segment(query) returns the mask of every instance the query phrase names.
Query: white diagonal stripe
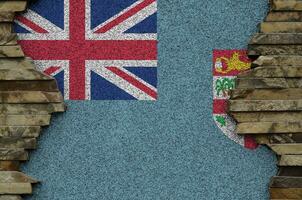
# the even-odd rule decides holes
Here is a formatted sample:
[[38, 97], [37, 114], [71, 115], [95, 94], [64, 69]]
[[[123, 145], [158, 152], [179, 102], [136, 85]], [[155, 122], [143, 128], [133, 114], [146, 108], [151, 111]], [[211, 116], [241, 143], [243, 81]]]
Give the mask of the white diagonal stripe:
[[63, 30], [59, 27], [49, 21], [33, 11], [29, 9], [28, 8], [29, 13], [25, 13], [24, 16], [25, 17], [40, 26], [44, 29], [48, 31], [50, 33], [37, 33], [33, 30], [28, 27], [17, 20], [15, 22], [32, 33], [20, 33], [18, 34], [19, 40], [68, 40], [69, 38], [69, 0], [64, 0], [64, 28]]
[[153, 14], [157, 11], [157, 3], [156, 1], [151, 4], [135, 14], [124, 21], [111, 29], [107, 32], [103, 34], [109, 35], [116, 34], [121, 34], [129, 29], [142, 21], [148, 17]]
[[37, 13], [30, 9], [28, 9], [28, 10], [23, 16], [32, 22], [38, 25], [42, 28], [49, 32], [49, 33], [54, 32], [59, 32], [63, 30], [59, 27], [55, 25], [45, 18], [41, 16]]
[[[91, 79], [91, 70], [93, 71], [97, 71], [98, 68], [108, 66], [112, 66], [117, 67], [115, 66], [132, 67], [157, 67], [157, 60], [90, 60], [85, 63], [86, 68], [85, 73], [86, 71], [86, 80], [85, 91], [86, 100], [90, 100], [91, 98], [91, 87], [90, 83]], [[131, 72], [127, 72], [128, 75]], [[123, 68], [118, 68], [121, 69]]]
[[35, 31], [26, 25], [21, 22], [17, 19], [15, 19], [14, 22], [22, 27], [30, 32], [35, 33], [37, 32]]
[[[117, 18], [130, 10], [135, 7], [139, 4], [143, 2], [145, 0], [140, 0], [136, 2], [130, 6], [119, 13], [115, 15], [106, 21], [94, 28], [93, 31], [94, 32], [96, 31], [107, 24], [111, 22]], [[91, 9], [91, 5], [90, 7], [91, 3], [89, 6], [90, 10]], [[92, 0], [88, 0], [90, 1]]]
[[[140, 34], [128, 33], [124, 33], [124, 32], [145, 19], [156, 12], [157, 10], [157, 3], [155, 2], [151, 4], [131, 17], [115, 27], [111, 30], [105, 33], [94, 33], [98, 30], [105, 25], [116, 19], [116, 18], [120, 16], [134, 7], [143, 2], [143, 0], [140, 0], [118, 14], [110, 18], [110, 19], [96, 27], [92, 30], [90, 30], [91, 24], [89, 18], [90, 20], [91, 14], [91, 8], [90, 6], [86, 4], [86, 38], [92, 40], [113, 40], [117, 39], [122, 40], [156, 40], [157, 38], [157, 34], [155, 33], [144, 33]], [[86, 1], [90, 3], [91, 0]]]
[[142, 79], [129, 71], [125, 69], [121, 66], [117, 66], [119, 69], [120, 70], [132, 77], [137, 80], [143, 84], [156, 92], [157, 92], [157, 89], [153, 86]]
[[128, 82], [117, 75], [113, 73], [104, 67], [100, 67], [93, 70], [94, 71], [101, 76], [118, 87], [125, 91], [134, 97], [139, 100], [157, 100], [155, 99], [139, 89]]

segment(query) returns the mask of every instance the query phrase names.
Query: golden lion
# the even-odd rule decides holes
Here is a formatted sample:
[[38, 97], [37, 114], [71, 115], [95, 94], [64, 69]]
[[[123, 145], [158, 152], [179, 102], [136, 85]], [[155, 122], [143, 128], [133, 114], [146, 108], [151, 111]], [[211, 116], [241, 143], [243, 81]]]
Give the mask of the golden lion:
[[[220, 73], [224, 73], [225, 74], [235, 70], [238, 71], [243, 71], [251, 68], [251, 63], [247, 63], [240, 60], [240, 55], [237, 51], [236, 53], [234, 53], [230, 59], [223, 57], [217, 58], [215, 64], [216, 71]], [[225, 61], [228, 67], [224, 70], [223, 68], [222, 70], [222, 61]]]

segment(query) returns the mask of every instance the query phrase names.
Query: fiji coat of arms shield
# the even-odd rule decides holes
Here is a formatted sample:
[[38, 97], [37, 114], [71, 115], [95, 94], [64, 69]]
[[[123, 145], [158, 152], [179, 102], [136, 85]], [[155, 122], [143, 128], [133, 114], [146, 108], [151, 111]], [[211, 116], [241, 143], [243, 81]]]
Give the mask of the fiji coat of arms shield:
[[256, 142], [249, 136], [241, 136], [236, 133], [236, 122], [227, 113], [227, 101], [230, 97], [231, 90], [235, 88], [236, 81], [235, 80], [238, 74], [251, 68], [251, 61], [248, 57], [245, 50], [214, 50], [213, 53], [213, 114], [214, 120], [217, 125], [226, 136], [237, 143], [247, 148], [251, 149], [255, 149], [257, 146]]

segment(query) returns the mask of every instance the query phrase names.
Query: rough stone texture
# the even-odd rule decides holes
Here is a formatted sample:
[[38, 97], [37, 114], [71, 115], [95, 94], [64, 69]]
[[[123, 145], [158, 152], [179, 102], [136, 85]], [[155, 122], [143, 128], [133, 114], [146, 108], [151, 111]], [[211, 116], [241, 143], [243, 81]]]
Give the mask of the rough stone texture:
[[7, 45], [5, 46], [12, 45], [17, 45], [17, 36], [16, 34], [12, 34], [4, 35], [6, 34], [1, 34], [0, 37], [0, 45]]
[[26, 103], [30, 103], [34, 104], [37, 103], [41, 104], [54, 103], [61, 103], [63, 100], [63, 98], [61, 94], [57, 92], [52, 92], [32, 91], [9, 91], [11, 92], [6, 91], [4, 92], [0, 92], [0, 103], [7, 103], [12, 104], [19, 103], [17, 104]]
[[0, 171], [19, 171], [20, 167], [20, 161], [0, 161]]
[[281, 166], [302, 166], [302, 155], [282, 155], [279, 161], [278, 165]]
[[15, 171], [0, 171], [0, 183], [38, 183], [38, 181], [32, 178], [21, 172]]
[[302, 66], [260, 66], [262, 67], [258, 67], [252, 70], [249, 70], [245, 72], [240, 74], [238, 77], [242, 78], [247, 77], [254, 78], [261, 78], [259, 77], [266, 78], [299, 78], [297, 77], [301, 78], [302, 76]]
[[28, 154], [24, 149], [16, 148], [11, 149], [5, 148], [0, 148], [0, 160], [3, 161], [13, 161], [11, 160], [20, 161], [24, 161], [28, 160]]
[[39, 114], [37, 115], [46, 114], [50, 114], [54, 112], [63, 112], [65, 108], [64, 104], [60, 103], [53, 103], [49, 104], [45, 103], [40, 103], [31, 104], [27, 103], [23, 104], [19, 103], [20, 104], [14, 103], [5, 103], [0, 104], [0, 114]]
[[13, 12], [7, 11], [9, 12], [1, 12], [0, 15], [0, 22], [13, 22], [15, 15], [15, 13]]
[[271, 0], [271, 6], [272, 10], [279, 11], [302, 11], [302, 1], [300, 0]]
[[0, 10], [1, 14], [3, 12], [20, 12], [25, 10], [27, 5], [27, 1], [23, 0], [24, 1], [17, 0], [13, 1], [15, 0], [7, 0], [5, 1], [1, 1], [0, 4]]
[[302, 56], [296, 55], [267, 55], [265, 56], [260, 56], [253, 62], [253, 66], [255, 67], [260, 66], [302, 66]]
[[36, 70], [32, 69], [14, 69], [10, 68], [12, 69], [0, 69], [0, 81], [5, 80], [52, 80], [52, 78]]
[[291, 122], [285, 121], [287, 122], [252, 122], [242, 123], [238, 123], [236, 131], [239, 134], [261, 134], [280, 133], [302, 133], [302, 123], [300, 122]]
[[262, 22], [260, 26], [260, 32], [263, 33], [297, 33], [302, 32], [302, 22]]
[[0, 200], [22, 200], [21, 196], [17, 195], [0, 195]]
[[15, 58], [24, 57], [24, 54], [20, 46], [18, 45], [14, 45], [16, 46], [0, 46], [0, 57], [6, 58], [4, 57], [11, 58]]
[[51, 116], [49, 115], [0, 115], [0, 127], [1, 125], [4, 126], [6, 125], [11, 126], [46, 126], [50, 124], [50, 122]]
[[267, 34], [263, 33], [258, 33], [252, 37], [249, 43], [249, 44], [253, 45], [281, 45], [279, 44], [287, 45], [302, 44], [302, 34], [298, 33], [281, 33], [283, 34], [276, 33], [270, 34], [272, 33]]
[[30, 183], [0, 183], [0, 194], [31, 194], [32, 192], [32, 184]]
[[272, 177], [270, 184], [270, 187], [273, 188], [302, 188], [302, 177], [289, 177], [285, 176], [281, 177], [280, 176], [278, 177]]
[[2, 23], [4, 22], [0, 23], [0, 29], [1, 35], [11, 35], [13, 31], [13, 24], [11, 23]]
[[55, 80], [52, 80], [48, 81], [1, 81], [0, 87], [0, 91], [37, 91], [58, 92], [57, 82]]
[[302, 143], [302, 134], [300, 133], [291, 134], [293, 133], [288, 133], [286, 134], [272, 134], [270, 138], [269, 137], [270, 143], [268, 144], [287, 144]]
[[[302, 144], [270, 144], [269, 147], [275, 152], [279, 155], [284, 155], [288, 154], [293, 155], [298, 155], [302, 154]], [[302, 182], [301, 183], [302, 185]]]
[[3, 148], [15, 148], [32, 149], [36, 149], [37, 145], [37, 143], [36, 138], [20, 138], [22, 139], [16, 138], [7, 137], [5, 138], [0, 138], [0, 146]]
[[302, 121], [302, 112], [232, 112], [232, 114], [231, 114], [237, 122], [293, 122]]
[[228, 104], [229, 113], [237, 123], [236, 132], [241, 135], [248, 135], [252, 137], [260, 144], [265, 145], [277, 154], [279, 159], [278, 164], [281, 168], [277, 177], [273, 177], [270, 184], [270, 191], [271, 199], [302, 199], [302, 105], [302, 42], [302, 0], [270, 0], [271, 10], [265, 20], [260, 25], [259, 33], [253, 36], [248, 45], [248, 55], [255, 59], [252, 64], [252, 69], [238, 75], [236, 79], [235, 89], [231, 92]]
[[248, 55], [251, 56], [270, 55], [302, 55], [302, 45], [280, 45], [256, 45], [252, 44], [248, 46]]
[[[31, 58], [25, 57], [27, 58], [14, 58], [16, 59], [4, 58], [0, 59], [0, 67], [1, 71], [3, 69], [35, 69], [35, 66]], [[16, 34], [14, 34], [14, 37], [16, 37]], [[5, 37], [4, 35], [3, 37]]]
[[[302, 21], [302, 12], [296, 11], [298, 12], [292, 11], [294, 12], [269, 12], [266, 18], [265, 19], [266, 22], [286, 22], [290, 21], [294, 22], [298, 22]], [[280, 42], [282, 42], [281, 40]]]
[[300, 100], [302, 97], [302, 88], [298, 88], [280, 89], [274, 88], [276, 89], [236, 89], [231, 92], [231, 96], [232, 100]]
[[278, 174], [278, 176], [282, 176], [297, 177], [302, 177], [302, 171], [300, 167], [280, 167]]
[[271, 199], [280, 200], [287, 200], [291, 199], [291, 200], [295, 199], [296, 200], [301, 199], [302, 193], [302, 188], [271, 188], [270, 191]]
[[268, 88], [272, 89], [279, 88], [298, 88], [302, 86], [302, 79], [300, 78], [237, 78], [236, 81], [236, 87], [239, 89], [257, 89]]
[[286, 144], [301, 143], [302, 141], [302, 135], [297, 133], [293, 134], [279, 134], [281, 133], [275, 134], [269, 134], [265, 133], [267, 134], [253, 134], [253, 136], [259, 144], [263, 144], [268, 146], [272, 144]]
[[41, 130], [41, 127], [39, 126], [0, 126], [0, 137], [5, 137], [22, 138], [31, 137], [38, 137]]
[[[13, 31], [13, 19], [16, 14], [15, 12], [20, 12], [25, 10], [27, 5], [27, 1], [19, 1], [8, 0], [4, 1], [0, 1], [0, 195], [0, 199], [15, 200], [21, 200], [20, 196], [15, 194], [32, 194], [32, 184], [38, 183], [38, 181], [18, 171], [20, 166], [20, 161], [25, 161], [29, 159], [27, 150], [36, 149], [37, 145], [37, 139], [41, 130], [41, 126], [46, 126], [50, 124], [51, 114], [55, 112], [65, 112], [65, 107], [62, 95], [59, 91], [57, 84], [54, 78], [38, 71], [30, 58], [26, 58], [21, 48], [17, 43], [17, 36]], [[3, 195], [5, 194], [11, 194], [13, 195]]]
[[233, 100], [229, 101], [229, 111], [234, 112], [244, 112], [251, 111], [249, 112], [264, 111], [302, 111], [302, 100]]

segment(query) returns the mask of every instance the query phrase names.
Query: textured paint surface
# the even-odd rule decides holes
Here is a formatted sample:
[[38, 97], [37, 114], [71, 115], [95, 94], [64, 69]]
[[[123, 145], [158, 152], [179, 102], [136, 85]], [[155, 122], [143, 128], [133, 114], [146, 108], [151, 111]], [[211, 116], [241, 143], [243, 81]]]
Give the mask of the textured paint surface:
[[129, 102], [115, 101], [67, 102], [69, 108], [66, 114], [56, 116], [50, 129], [45, 130], [39, 141], [39, 149], [31, 155], [31, 160], [24, 168], [28, 174], [43, 181], [35, 190], [35, 196], [26, 199], [61, 200], [104, 200], [158, 200], [230, 200], [268, 200], [267, 185], [271, 176], [276, 173], [274, 155], [263, 147], [253, 151], [247, 150], [231, 141], [222, 134], [212, 118], [212, 49], [245, 49], [249, 37], [256, 32], [257, 23], [261, 21], [267, 9], [266, 0], [218, 0], [208, 1], [186, 0], [159, 0], [159, 14], [159, 86], [158, 90], [159, 98], [157, 102]]

